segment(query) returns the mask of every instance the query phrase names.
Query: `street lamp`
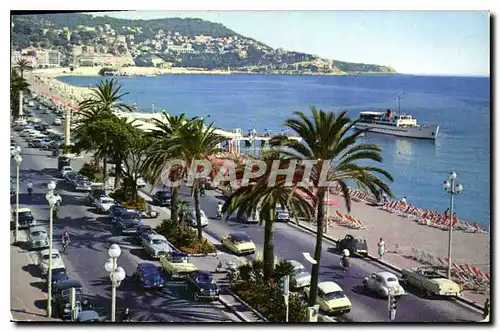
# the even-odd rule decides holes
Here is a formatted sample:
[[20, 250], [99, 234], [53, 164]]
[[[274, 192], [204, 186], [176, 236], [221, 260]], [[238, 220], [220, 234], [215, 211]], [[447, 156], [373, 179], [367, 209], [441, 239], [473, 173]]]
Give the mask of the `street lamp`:
[[448, 178], [448, 180], [444, 181], [444, 188], [447, 193], [450, 194], [450, 216], [449, 233], [448, 256], [448, 263], [447, 278], [451, 280], [451, 273], [452, 261], [451, 254], [452, 242], [452, 238], [454, 207], [454, 196], [460, 193], [463, 189], [463, 185], [455, 183], [457, 176], [456, 172], [451, 172]]
[[19, 185], [20, 179], [19, 172], [21, 161], [22, 163], [22, 158], [20, 154], [21, 150], [20, 146], [18, 146], [11, 152], [14, 156], [14, 160], [16, 164], [16, 210], [15, 231], [14, 236], [15, 238], [14, 243], [17, 243], [18, 241], [19, 218], [19, 193], [20, 187], [19, 189], [20, 183]]
[[106, 261], [105, 266], [106, 271], [110, 274], [110, 278], [112, 285], [112, 296], [111, 317], [111, 321], [115, 323], [116, 309], [116, 289], [125, 278], [126, 274], [125, 270], [121, 267], [117, 267], [117, 259], [120, 255], [121, 251], [120, 247], [116, 244], [112, 244], [108, 250], [108, 254], [110, 258]]
[[[319, 306], [316, 304], [312, 306], [307, 307], [309, 308], [308, 309], [309, 322], [316, 322], [317, 320], [317, 314], [319, 310]], [[318, 262], [307, 252], [303, 252], [303, 255], [306, 260], [313, 265], [313, 269]], [[311, 296], [311, 294], [308, 295]]]
[[53, 212], [56, 205], [58, 201], [58, 199], [53, 193], [56, 187], [56, 183], [52, 180], [47, 186], [48, 192], [45, 196], [49, 204], [50, 209], [49, 210], [49, 257], [48, 276], [47, 280], [48, 284], [48, 292], [47, 313], [47, 317], [52, 317], [52, 259], [53, 237]]

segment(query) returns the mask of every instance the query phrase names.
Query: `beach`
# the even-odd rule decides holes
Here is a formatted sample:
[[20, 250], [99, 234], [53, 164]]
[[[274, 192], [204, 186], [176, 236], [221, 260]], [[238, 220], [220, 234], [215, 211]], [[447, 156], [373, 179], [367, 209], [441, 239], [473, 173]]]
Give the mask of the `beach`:
[[[351, 215], [365, 223], [367, 229], [361, 230], [348, 228], [340, 225], [330, 226], [327, 234], [336, 239], [343, 238], [346, 234], [359, 235], [367, 239], [369, 250], [375, 256], [377, 252], [377, 244], [382, 237], [387, 245], [387, 252], [383, 259], [401, 268], [416, 267], [418, 263], [405, 257], [413, 248], [426, 252], [436, 257], [447, 260], [448, 252], [448, 232], [443, 230], [419, 224], [411, 218], [402, 217], [395, 213], [390, 213], [364, 203], [353, 201]], [[485, 273], [490, 273], [490, 234], [484, 233], [466, 233], [458, 230], [453, 232], [452, 249], [453, 262], [457, 264], [470, 263]], [[54, 77], [58, 75], [56, 70], [34, 71], [34, 74], [41, 78], [41, 83], [37, 86], [41, 91], [54, 94], [67, 100], [80, 100], [88, 94], [88, 88], [77, 88], [59, 81]], [[330, 199], [337, 201], [340, 206], [329, 209], [329, 216], [333, 216], [336, 209], [342, 213], [347, 213], [343, 197], [339, 195], [330, 195]], [[82, 75], [88, 75], [89, 70], [85, 70]], [[29, 72], [27, 78], [29, 83]]]

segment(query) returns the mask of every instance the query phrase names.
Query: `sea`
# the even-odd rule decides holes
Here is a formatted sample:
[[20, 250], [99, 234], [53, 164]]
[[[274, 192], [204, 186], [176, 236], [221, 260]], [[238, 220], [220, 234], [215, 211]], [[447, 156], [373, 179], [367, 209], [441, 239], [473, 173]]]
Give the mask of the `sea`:
[[[240, 128], [245, 132], [254, 128], [257, 132], [268, 131], [278, 133], [284, 130], [283, 123], [286, 119], [294, 117], [293, 113], [298, 110], [310, 115], [309, 107], [313, 105], [324, 110], [338, 112], [346, 109], [351, 118], [357, 118], [360, 111], [391, 109], [398, 112], [398, 103], [395, 97], [403, 93], [400, 104], [402, 113], [411, 113], [423, 124], [437, 123], [441, 126], [437, 141], [395, 137], [379, 134], [369, 133], [359, 140], [379, 145], [382, 150], [383, 166], [394, 178], [394, 182], [390, 184], [395, 197], [399, 199], [406, 195], [408, 203], [419, 207], [444, 212], [450, 203], [450, 197], [442, 186], [451, 171], [457, 172], [457, 180], [464, 188], [460, 194], [455, 196], [455, 212], [460, 219], [476, 222], [485, 229], [489, 228], [491, 180], [490, 173], [491, 144], [490, 77], [419, 76], [394, 74], [360, 76], [287, 76], [234, 74], [230, 75], [165, 75], [153, 77], [120, 77], [116, 78], [128, 94], [123, 97], [124, 101], [135, 104], [145, 112], [163, 109], [172, 114], [186, 113], [190, 117], [199, 116], [221, 128], [229, 130]], [[76, 86], [87, 87], [95, 84], [103, 77], [62, 76], [59, 80]]]

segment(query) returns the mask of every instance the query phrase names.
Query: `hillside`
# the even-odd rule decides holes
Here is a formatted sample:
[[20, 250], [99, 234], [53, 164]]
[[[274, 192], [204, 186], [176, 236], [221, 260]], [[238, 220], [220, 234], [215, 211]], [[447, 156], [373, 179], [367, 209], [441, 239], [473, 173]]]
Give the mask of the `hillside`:
[[202, 68], [210, 70], [231, 68], [232, 71], [290, 74], [313, 73], [341, 73], [394, 72], [393, 68], [371, 64], [362, 64], [323, 59], [310, 54], [274, 49], [249, 37], [243, 36], [221, 24], [194, 18], [183, 19], [179, 18], [169, 18], [150, 20], [136, 20], [120, 19], [82, 14], [45, 14], [41, 15], [21, 15], [13, 17], [13, 45], [16, 50], [24, 49], [29, 47], [58, 49], [62, 55], [62, 66], [74, 64], [78, 61], [77, 48], [79, 54], [106, 54], [133, 59], [134, 64], [140, 66], [164, 66]]

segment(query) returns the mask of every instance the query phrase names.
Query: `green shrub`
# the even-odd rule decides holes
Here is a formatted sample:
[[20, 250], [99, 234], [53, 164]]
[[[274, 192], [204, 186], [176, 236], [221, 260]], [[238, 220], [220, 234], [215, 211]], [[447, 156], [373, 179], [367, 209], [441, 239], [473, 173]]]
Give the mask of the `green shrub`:
[[183, 252], [190, 254], [202, 254], [215, 253], [217, 248], [205, 238], [199, 243], [196, 230], [171, 220], [164, 220], [160, 225], [155, 228], [156, 232], [164, 236], [170, 243]]
[[80, 174], [87, 177], [94, 182], [99, 182], [103, 180], [102, 172], [102, 168], [100, 167], [96, 167], [94, 164], [90, 163], [84, 163], [80, 170], [79, 171]]

